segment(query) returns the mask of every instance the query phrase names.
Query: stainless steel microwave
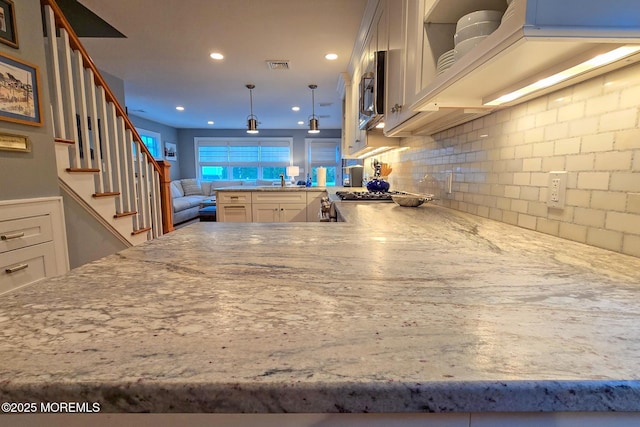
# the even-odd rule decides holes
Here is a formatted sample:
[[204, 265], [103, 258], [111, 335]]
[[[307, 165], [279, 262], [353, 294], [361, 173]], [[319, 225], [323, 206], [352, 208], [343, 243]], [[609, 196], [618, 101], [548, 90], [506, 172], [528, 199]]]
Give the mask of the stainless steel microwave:
[[386, 51], [377, 51], [374, 56], [373, 70], [365, 72], [360, 81], [359, 92], [359, 129], [371, 129], [384, 119], [384, 106], [386, 55]]

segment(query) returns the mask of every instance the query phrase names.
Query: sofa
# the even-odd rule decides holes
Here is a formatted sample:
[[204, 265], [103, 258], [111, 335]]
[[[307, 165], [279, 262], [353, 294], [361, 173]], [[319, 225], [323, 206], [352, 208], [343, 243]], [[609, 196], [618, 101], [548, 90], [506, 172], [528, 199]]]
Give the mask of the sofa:
[[173, 211], [173, 224], [176, 225], [199, 217], [199, 210], [203, 201], [209, 199], [215, 199], [216, 189], [231, 186], [241, 186], [272, 185], [273, 181], [243, 181], [239, 180], [235, 181], [204, 181], [196, 179], [182, 179], [171, 181], [170, 185]]

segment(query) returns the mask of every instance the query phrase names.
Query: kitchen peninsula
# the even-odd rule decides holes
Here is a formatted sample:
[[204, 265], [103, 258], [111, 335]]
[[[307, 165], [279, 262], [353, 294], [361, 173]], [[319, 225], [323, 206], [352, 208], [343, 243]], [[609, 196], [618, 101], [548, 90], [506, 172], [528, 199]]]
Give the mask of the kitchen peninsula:
[[99, 401], [103, 412], [325, 413], [340, 412], [415, 413], [576, 412], [600, 412], [613, 418], [625, 415], [638, 422], [640, 407], [640, 259], [595, 248], [429, 204], [416, 208], [403, 208], [391, 203], [336, 203], [344, 223], [198, 223], [47, 280], [0, 296], [1, 401]]

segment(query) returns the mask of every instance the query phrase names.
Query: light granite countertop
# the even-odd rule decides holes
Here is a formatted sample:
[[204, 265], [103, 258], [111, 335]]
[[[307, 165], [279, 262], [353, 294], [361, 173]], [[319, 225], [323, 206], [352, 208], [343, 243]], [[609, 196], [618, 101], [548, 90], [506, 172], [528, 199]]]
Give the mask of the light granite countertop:
[[240, 224], [207, 222], [193, 224], [163, 237], [75, 269], [68, 274], [19, 289], [0, 298], [0, 395], [1, 401], [99, 401], [104, 412], [256, 412], [260, 413], [570, 411], [640, 411], [640, 260], [429, 204], [416, 208], [402, 208], [390, 203], [342, 203], [337, 206], [347, 223]]

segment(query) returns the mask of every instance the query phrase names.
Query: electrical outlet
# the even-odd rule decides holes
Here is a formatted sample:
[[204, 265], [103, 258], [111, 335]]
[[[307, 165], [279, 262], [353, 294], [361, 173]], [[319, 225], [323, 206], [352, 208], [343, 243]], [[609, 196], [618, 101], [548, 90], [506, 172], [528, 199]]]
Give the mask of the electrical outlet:
[[547, 206], [552, 208], [563, 209], [565, 204], [566, 191], [567, 175], [567, 171], [553, 171], [549, 173], [549, 180], [548, 191]]

